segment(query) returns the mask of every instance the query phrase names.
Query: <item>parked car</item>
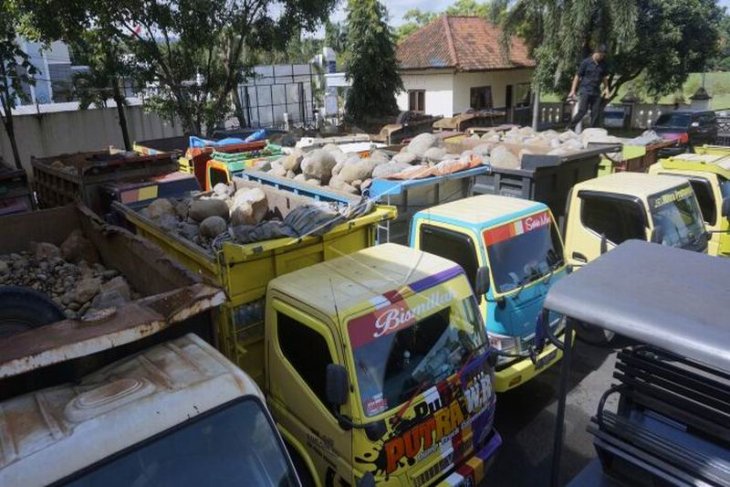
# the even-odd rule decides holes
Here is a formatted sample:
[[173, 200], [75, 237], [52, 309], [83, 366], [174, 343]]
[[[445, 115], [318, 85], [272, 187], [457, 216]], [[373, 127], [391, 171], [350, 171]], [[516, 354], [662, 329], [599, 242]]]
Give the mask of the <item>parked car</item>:
[[653, 127], [654, 131], [665, 139], [676, 141], [674, 146], [660, 150], [659, 157], [661, 158], [674, 156], [686, 152], [694, 152], [694, 147], [699, 145], [715, 143], [718, 133], [718, 126], [716, 114], [712, 111], [678, 111], [660, 115]]
[[608, 106], [604, 109], [603, 116], [603, 128], [624, 128], [627, 116], [627, 115], [623, 107]]

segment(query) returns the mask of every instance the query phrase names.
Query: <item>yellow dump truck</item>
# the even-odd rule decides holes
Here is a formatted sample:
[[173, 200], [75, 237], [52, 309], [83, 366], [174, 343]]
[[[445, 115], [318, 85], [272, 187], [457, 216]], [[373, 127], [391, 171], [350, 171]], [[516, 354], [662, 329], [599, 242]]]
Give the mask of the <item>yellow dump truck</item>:
[[708, 251], [710, 255], [730, 257], [730, 147], [706, 146], [697, 148], [695, 154], [683, 154], [659, 161], [649, 169], [650, 174], [656, 174], [686, 178], [691, 185], [697, 197], [707, 229], [711, 234]]
[[[304, 484], [323, 485], [473, 485], [480, 482], [502, 439], [493, 428], [495, 397], [493, 386], [495, 357], [491, 353], [477, 302], [462, 268], [452, 261], [393, 243], [373, 247], [377, 222], [394, 216], [394, 209], [378, 207], [373, 211], [337, 225], [321, 236], [279, 239], [244, 245], [226, 241], [220, 251], [210, 252], [170, 235], [140, 214], [126, 211], [138, 232], [159, 243], [175, 259], [221, 286], [228, 295], [218, 327], [220, 349], [259, 383]], [[270, 205], [285, 215], [290, 209], [313, 200], [264, 186]], [[255, 185], [235, 180], [236, 185]]]
[[707, 236], [698, 203], [692, 188], [686, 180], [663, 176], [625, 172], [612, 174], [579, 183], [571, 190], [565, 228], [565, 244], [567, 261], [574, 266], [584, 265], [626, 240], [638, 239], [701, 252], [707, 252]]

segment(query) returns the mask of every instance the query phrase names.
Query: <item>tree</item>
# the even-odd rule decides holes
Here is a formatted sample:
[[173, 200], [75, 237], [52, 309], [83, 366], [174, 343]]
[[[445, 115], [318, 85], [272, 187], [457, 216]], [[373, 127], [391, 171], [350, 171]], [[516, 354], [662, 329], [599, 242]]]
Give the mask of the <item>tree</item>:
[[[495, 23], [500, 22], [502, 18], [506, 13], [511, 0], [491, 0], [480, 2], [473, 0], [457, 0], [454, 4], [448, 7], [445, 12], [448, 15], [457, 16], [480, 16], [485, 17]], [[418, 9], [409, 9], [403, 16], [404, 23], [399, 26], [396, 30], [396, 37], [399, 41], [440, 16], [440, 14], [435, 12], [424, 12]]]
[[712, 70], [717, 70], [726, 71], [730, 70], [730, 15], [724, 12], [719, 23], [719, 31], [720, 39], [718, 56], [709, 63]]
[[404, 23], [397, 28], [395, 34], [398, 41], [404, 39], [417, 30], [426, 25], [438, 17], [438, 14], [434, 12], [424, 12], [418, 9], [408, 9], [403, 16]]
[[346, 111], [349, 117], [358, 123], [370, 117], [374, 118], [398, 113], [395, 94], [404, 88], [397, 70], [394, 36], [386, 21], [387, 15], [386, 9], [378, 0], [349, 0], [347, 10], [347, 27], [348, 31], [347, 48], [349, 55], [346, 67], [346, 76], [353, 83], [346, 100]]
[[180, 121], [185, 131], [192, 133], [210, 133], [230, 115], [233, 107], [232, 97], [254, 61], [253, 54], [258, 51], [284, 50], [291, 36], [301, 30], [312, 31], [332, 10], [337, 0], [180, 0], [175, 2], [150, 0], [18, 0], [32, 5], [34, 11], [55, 11], [62, 24], [73, 25], [82, 10], [84, 18], [83, 25], [94, 26], [108, 14], [114, 38], [125, 45], [136, 61], [134, 68], [138, 82], [150, 86], [144, 103], [167, 119]]
[[[566, 92], [580, 60], [598, 44], [607, 44], [611, 73], [609, 80], [610, 100], [616, 96], [621, 86], [643, 74], [648, 95], [655, 96], [671, 93], [679, 89], [692, 71], [702, 70], [706, 62], [715, 55], [718, 44], [718, 24], [722, 12], [714, 0], [697, 0], [689, 3], [684, 0], [518, 0], [508, 13], [503, 24], [505, 35], [516, 33], [523, 35], [537, 63], [534, 80], [539, 86], [549, 91]], [[539, 22], [529, 25], [539, 17]]]
[[30, 61], [28, 54], [23, 51], [17, 41], [20, 33], [18, 30], [21, 14], [15, 3], [8, 0], [0, 0], [2, 15], [0, 15], [0, 118], [11, 145], [15, 165], [18, 169], [22, 169], [22, 165], [15, 136], [13, 115], [12, 111], [16, 104], [16, 100], [28, 100], [27, 96], [22, 88], [24, 84], [33, 85], [35, 76], [38, 72], [36, 68]]
[[126, 60], [124, 46], [113, 37], [109, 35], [108, 29], [96, 27], [83, 32], [73, 41], [71, 48], [77, 63], [89, 67], [89, 72], [79, 74], [74, 77], [74, 83], [75, 93], [79, 100], [80, 109], [86, 109], [93, 105], [100, 107], [107, 107], [107, 100], [113, 99], [116, 105], [119, 123], [125, 148], [128, 151], [132, 149], [126, 118], [125, 108], [128, 104], [123, 89], [124, 79], [132, 74], [129, 64]]
[[481, 16], [486, 17], [489, 13], [489, 2], [478, 2], [474, 0], [457, 0], [454, 4], [450, 6], [445, 10], [448, 15], [477, 16]]

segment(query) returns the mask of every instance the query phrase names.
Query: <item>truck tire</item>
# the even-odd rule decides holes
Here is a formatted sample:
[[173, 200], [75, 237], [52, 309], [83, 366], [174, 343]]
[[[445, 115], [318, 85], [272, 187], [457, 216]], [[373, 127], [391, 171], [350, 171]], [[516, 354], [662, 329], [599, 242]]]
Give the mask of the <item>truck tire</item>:
[[46, 295], [33, 289], [19, 286], [0, 286], [0, 339], [65, 319], [64, 311]]
[[582, 324], [577, 324], [576, 331], [577, 337], [585, 342], [593, 345], [602, 346], [609, 346], [615, 337], [615, 332], [609, 331], [599, 327]]

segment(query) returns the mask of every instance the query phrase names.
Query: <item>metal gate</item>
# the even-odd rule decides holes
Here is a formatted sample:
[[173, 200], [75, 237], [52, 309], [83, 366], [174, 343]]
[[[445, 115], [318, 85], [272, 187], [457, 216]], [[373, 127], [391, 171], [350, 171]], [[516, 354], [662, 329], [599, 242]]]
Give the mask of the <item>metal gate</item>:
[[238, 89], [247, 126], [252, 128], [267, 127], [283, 128], [285, 124], [285, 113], [291, 126], [308, 126], [314, 124], [314, 109], [313, 88], [315, 73], [312, 66], [308, 64], [298, 64], [296, 65], [267, 65], [255, 67], [253, 76], [240, 85]]
[[727, 110], [717, 111], [718, 136], [717, 134], [716, 144], [726, 146], [730, 145], [730, 112]]

